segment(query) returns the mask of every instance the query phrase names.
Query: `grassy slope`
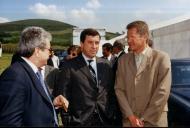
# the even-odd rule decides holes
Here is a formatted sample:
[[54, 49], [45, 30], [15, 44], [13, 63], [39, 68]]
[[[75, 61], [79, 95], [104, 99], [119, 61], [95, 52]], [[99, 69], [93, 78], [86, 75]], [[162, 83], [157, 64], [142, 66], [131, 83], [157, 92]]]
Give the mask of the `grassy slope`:
[[17, 43], [19, 39], [19, 36], [21, 32], [25, 27], [32, 26], [38, 26], [42, 27], [48, 31], [53, 35], [53, 39], [52, 44], [57, 45], [61, 45], [65, 46], [70, 44], [72, 41], [72, 30], [75, 26], [65, 23], [57, 21], [42, 19], [29, 19], [27, 20], [23, 20], [6, 23], [1, 23], [0, 26], [0, 36], [1, 34], [0, 39], [3, 40], [1, 41], [6, 43], [10, 42], [13, 43]]
[[[72, 28], [77, 26], [72, 25], [62, 22], [52, 20], [42, 19], [26, 19], [28, 20], [23, 20], [10, 22], [6, 23], [0, 23], [0, 41], [4, 43], [17, 43], [19, 40], [19, 36], [21, 32], [25, 27], [32, 26], [38, 26], [42, 27], [48, 31], [53, 35], [53, 39], [51, 44], [54, 46], [56, 45], [58, 46], [62, 46], [66, 47], [72, 44]], [[106, 32], [106, 39], [108, 40], [115, 37], [119, 35], [120, 34], [116, 33]]]
[[2, 57], [0, 57], [0, 75], [5, 69], [6, 68], [10, 65], [12, 56], [12, 54], [4, 54], [3, 52]]
[[15, 31], [22, 31], [25, 27], [30, 26], [38, 26], [42, 27], [47, 30], [50, 31], [60, 31], [68, 29], [72, 29], [74, 26], [75, 28], [75, 26], [65, 23], [57, 21], [52, 20], [40, 19], [26, 19], [28, 20], [13, 21], [15, 22], [1, 23], [0, 26], [0, 31], [12, 31], [10, 32]]

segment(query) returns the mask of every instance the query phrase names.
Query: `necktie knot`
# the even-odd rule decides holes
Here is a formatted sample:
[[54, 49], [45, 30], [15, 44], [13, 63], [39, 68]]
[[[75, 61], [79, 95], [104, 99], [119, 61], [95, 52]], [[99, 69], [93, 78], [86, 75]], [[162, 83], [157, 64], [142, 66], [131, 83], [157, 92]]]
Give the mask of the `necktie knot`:
[[88, 60], [89, 64], [90, 65], [93, 61], [94, 60]]

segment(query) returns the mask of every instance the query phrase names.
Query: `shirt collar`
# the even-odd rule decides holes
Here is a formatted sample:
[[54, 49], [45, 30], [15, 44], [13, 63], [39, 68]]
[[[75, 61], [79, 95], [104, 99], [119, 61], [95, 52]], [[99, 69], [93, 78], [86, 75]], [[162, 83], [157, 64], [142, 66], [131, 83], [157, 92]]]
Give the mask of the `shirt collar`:
[[87, 57], [83, 52], [82, 55], [88, 65], [88, 60], [93, 60], [92, 64], [93, 63], [96, 62], [96, 57], [91, 58]]
[[144, 55], [145, 56], [148, 49], [148, 47], [145, 47], [143, 51], [140, 53], [139, 54], [135, 53], [135, 57], [136, 56]]
[[112, 55], [110, 54], [107, 58], [110, 62]]
[[34, 72], [35, 73], [39, 72], [38, 71], [38, 70], [37, 66], [33, 64], [30, 60], [24, 57], [21, 57], [32, 69]]

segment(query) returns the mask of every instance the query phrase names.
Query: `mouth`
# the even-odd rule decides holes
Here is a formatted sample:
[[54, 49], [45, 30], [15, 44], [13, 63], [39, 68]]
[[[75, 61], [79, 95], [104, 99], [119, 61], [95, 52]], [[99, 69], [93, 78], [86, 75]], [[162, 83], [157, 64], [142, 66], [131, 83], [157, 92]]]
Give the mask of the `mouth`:
[[91, 53], [96, 53], [98, 51], [91, 51]]

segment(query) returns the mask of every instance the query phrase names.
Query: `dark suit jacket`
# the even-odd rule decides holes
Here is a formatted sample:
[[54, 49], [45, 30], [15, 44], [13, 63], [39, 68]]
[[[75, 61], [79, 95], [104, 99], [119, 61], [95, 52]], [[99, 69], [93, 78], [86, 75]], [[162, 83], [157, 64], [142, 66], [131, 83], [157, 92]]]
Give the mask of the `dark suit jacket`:
[[[116, 107], [114, 115], [115, 117], [114, 116], [115, 120], [114, 123], [116, 124], [114, 125], [121, 127], [122, 125], [122, 114], [120, 110], [119, 105], [117, 101], [115, 93], [114, 94], [113, 98], [115, 98], [116, 103]], [[114, 61], [112, 61], [113, 76], [113, 83], [115, 84], [116, 73], [118, 66], [118, 61], [120, 57], [124, 54], [126, 53], [123, 51], [122, 51], [120, 55], [117, 57], [116, 56]]]
[[47, 84], [50, 92], [52, 95], [52, 92], [54, 88], [56, 80], [56, 77], [59, 70], [58, 69], [53, 67], [53, 66], [46, 65], [45, 68], [45, 81]]
[[115, 57], [115, 61], [113, 62], [113, 66], [112, 66], [114, 74], [114, 79], [116, 74], [118, 63], [118, 59], [126, 52], [122, 51], [120, 55], [117, 57]]
[[101, 58], [97, 58], [97, 63], [98, 81], [99, 85], [97, 89], [95, 82], [92, 77], [89, 70], [87, 65], [82, 55], [82, 54], [77, 57], [66, 62], [65, 63], [63, 67], [60, 71], [58, 82], [58, 85], [57, 85], [55, 90], [53, 90], [57, 93], [55, 95], [63, 94], [69, 101], [69, 105], [68, 112], [70, 116], [70, 122], [69, 126], [81, 126], [85, 125], [86, 121], [92, 113], [93, 112], [95, 108], [97, 108], [100, 116], [101, 117], [104, 124], [110, 123], [108, 121], [111, 117], [113, 110], [112, 110], [114, 103], [111, 99], [113, 92], [114, 92], [112, 78], [112, 70], [108, 60], [103, 59]]
[[21, 58], [20, 58], [15, 62], [7, 69], [1, 74], [0, 79], [0, 126], [55, 126], [55, 124], [53, 112], [53, 108], [47, 96], [36, 75], [28, 64]]
[[[111, 65], [112, 67], [115, 62], [116, 58], [116, 57], [112, 55], [111, 54], [111, 59], [109, 60]], [[102, 56], [101, 58], [108, 59], [106, 57]]]

